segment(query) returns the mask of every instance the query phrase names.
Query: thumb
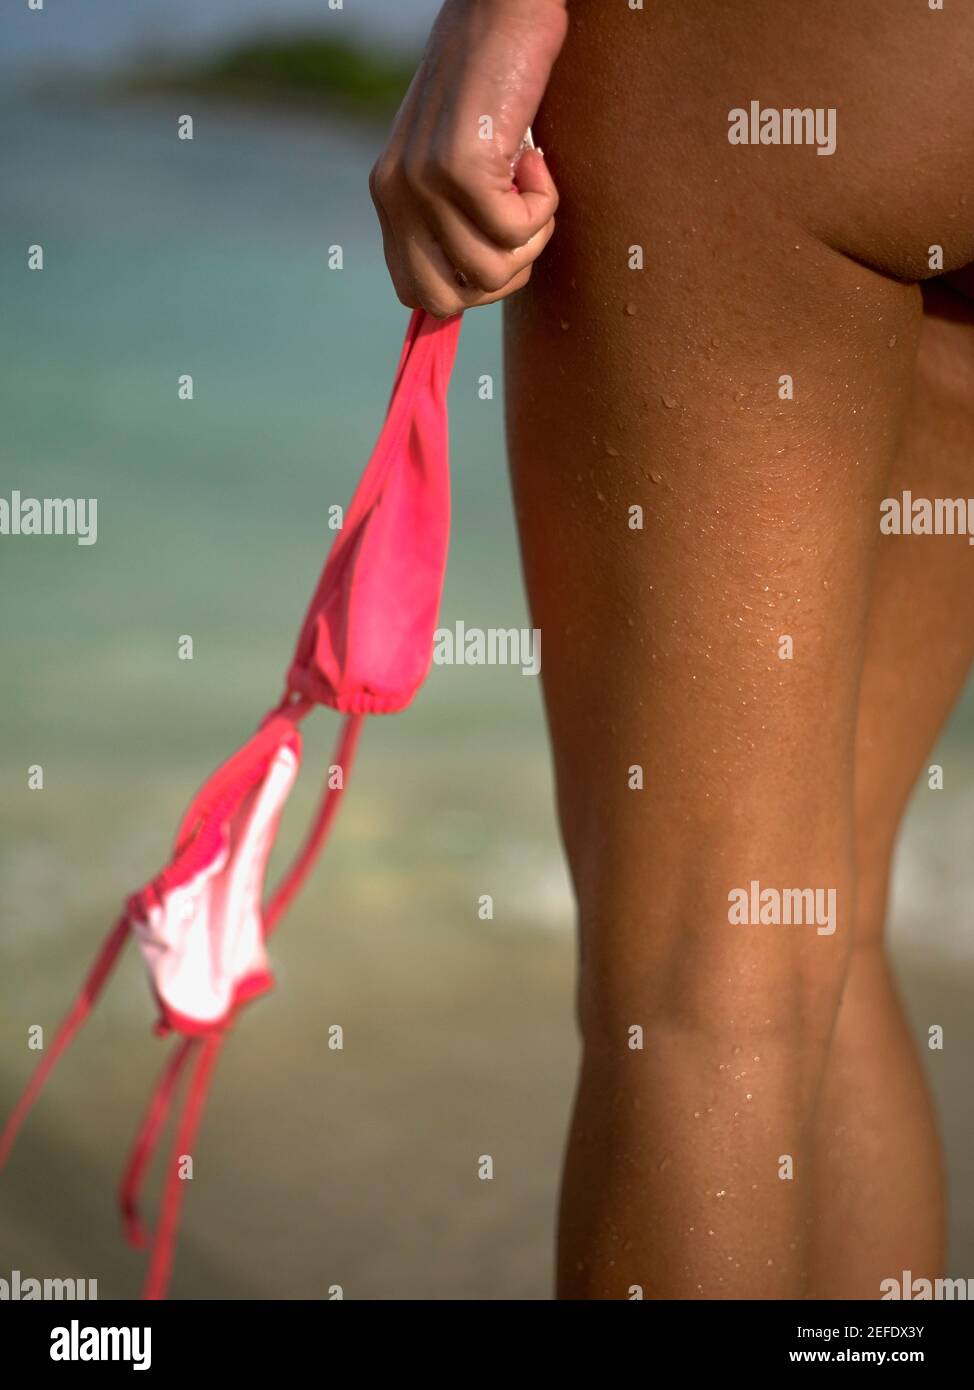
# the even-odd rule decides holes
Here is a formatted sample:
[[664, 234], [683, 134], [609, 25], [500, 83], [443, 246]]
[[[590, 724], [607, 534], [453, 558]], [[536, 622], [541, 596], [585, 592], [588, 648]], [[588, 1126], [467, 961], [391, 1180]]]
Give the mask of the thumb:
[[542, 150], [537, 148], [526, 148], [520, 156], [514, 172], [515, 185], [520, 193], [526, 195], [536, 195], [541, 199], [550, 199], [557, 203], [557, 190], [544, 158]]

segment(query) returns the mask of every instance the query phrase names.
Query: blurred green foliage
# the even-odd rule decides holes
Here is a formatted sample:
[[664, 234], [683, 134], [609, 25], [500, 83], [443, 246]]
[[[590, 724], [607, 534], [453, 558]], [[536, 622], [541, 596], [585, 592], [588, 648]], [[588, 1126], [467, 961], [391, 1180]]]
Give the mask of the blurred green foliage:
[[285, 39], [260, 39], [243, 44], [212, 61], [186, 68], [136, 74], [126, 85], [141, 89], [161, 86], [187, 88], [217, 97], [289, 102], [342, 110], [353, 115], [382, 118], [394, 113], [412, 77], [417, 61], [397, 55], [365, 50], [347, 42], [308, 36]]

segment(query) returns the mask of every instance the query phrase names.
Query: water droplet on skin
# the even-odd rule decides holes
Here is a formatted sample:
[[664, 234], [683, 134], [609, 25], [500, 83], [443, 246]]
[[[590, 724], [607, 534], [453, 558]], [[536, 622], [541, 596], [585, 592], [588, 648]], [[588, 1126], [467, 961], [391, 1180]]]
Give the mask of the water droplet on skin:
[[619, 451], [607, 443], [605, 447], [606, 454], [611, 457], [619, 457]]
[[660, 397], [665, 408], [670, 409], [675, 409], [678, 403], [676, 398], [665, 394]]
[[715, 1233], [712, 1229], [708, 1229], [707, 1233], [709, 1237], [713, 1237]]
[[711, 346], [714, 348], [720, 348], [720, 341], [719, 337], [712, 336], [711, 341]]
[[739, 1045], [735, 1045], [732, 1049], [732, 1055], [739, 1055], [743, 1048]]
[[694, 1113], [693, 1111], [693, 1116], [696, 1120], [696, 1118], [700, 1118], [702, 1112], [696, 1111]]
[[892, 335], [888, 341], [888, 347], [891, 348], [895, 347], [897, 340], [896, 335]]
[[745, 1098], [746, 1101], [749, 1102], [752, 1100], [752, 1093], [746, 1093]]
[[570, 323], [565, 320], [561, 320], [560, 326], [563, 331], [567, 331], [570, 327]]
[[636, 314], [637, 310], [636, 304], [631, 302], [627, 303], [625, 311], [628, 316], [633, 316]]
[[715, 1196], [718, 1198], [723, 1198], [726, 1194], [726, 1190], [724, 1189], [716, 1191]]
[[651, 471], [649, 475], [652, 483], [659, 485], [662, 481], [661, 475], [657, 473]]
[[666, 1170], [670, 1165], [672, 1159], [668, 1156], [665, 1156], [659, 1164], [657, 1171], [662, 1172]]
[[596, 495], [597, 499], [600, 503], [604, 503], [606, 499], [604, 494], [597, 490]]

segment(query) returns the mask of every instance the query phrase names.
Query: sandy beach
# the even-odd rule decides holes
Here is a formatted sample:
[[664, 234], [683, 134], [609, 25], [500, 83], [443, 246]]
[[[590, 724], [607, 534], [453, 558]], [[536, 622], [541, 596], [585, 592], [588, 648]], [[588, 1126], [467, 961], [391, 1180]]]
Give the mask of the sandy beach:
[[[549, 904], [522, 891], [528, 878], [559, 872], [555, 845], [526, 828], [538, 815], [545, 792], [545, 765], [522, 769], [518, 812], [506, 826], [492, 797], [484, 812], [492, 862], [509, 865], [494, 922], [478, 921], [474, 890], [485, 875], [484, 859], [445, 839], [436, 783], [412, 811], [431, 851], [425, 860], [393, 860], [394, 810], [368, 791], [380, 759], [374, 757], [312, 889], [274, 945], [278, 989], [242, 1018], [221, 1062], [196, 1161], [172, 1292], [176, 1298], [327, 1298], [333, 1285], [358, 1299], [548, 1299], [557, 1177], [577, 1049], [572, 1013], [574, 950], [565, 899], [553, 888]], [[140, 1285], [143, 1258], [123, 1245], [114, 1202], [116, 1176], [165, 1046], [148, 1034], [152, 1016], [138, 960], [133, 952], [27, 1126], [0, 1188], [1, 1265], [33, 1274], [97, 1278], [100, 1297], [134, 1297]], [[924, 1054], [941, 1110], [952, 1184], [951, 1273], [964, 1277], [974, 1266], [974, 1162], [969, 1059], [974, 1041], [970, 972], [907, 941], [899, 953], [909, 1008], [919, 1037], [933, 1021], [945, 1027], [945, 1050]], [[32, 972], [5, 971], [0, 996], [8, 1039], [64, 1003], [103, 925], [88, 911], [67, 943], [41, 931], [31, 950]], [[26, 1075], [28, 1058], [7, 1048], [0, 1071], [0, 1096], [6, 1102]], [[478, 1179], [478, 1161], [490, 1154], [494, 1179]], [[416, 791], [417, 781], [399, 764], [399, 787]], [[344, 1049], [329, 1048], [329, 1029], [340, 1024]], [[130, 827], [132, 845], [145, 839], [145, 826]], [[125, 839], [119, 809], [111, 819]]]

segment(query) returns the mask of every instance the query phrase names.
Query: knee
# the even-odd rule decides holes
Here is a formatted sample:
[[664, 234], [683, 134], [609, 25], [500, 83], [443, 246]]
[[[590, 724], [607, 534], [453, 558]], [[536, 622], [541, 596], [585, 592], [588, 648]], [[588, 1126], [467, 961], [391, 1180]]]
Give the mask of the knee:
[[[726, 907], [723, 918], [674, 919], [665, 928], [653, 920], [602, 923], [585, 934], [579, 978], [579, 1020], [586, 1053], [625, 1067], [632, 1051], [652, 1050], [660, 1058], [677, 1055], [711, 1065], [725, 1065], [741, 1050], [777, 1056], [786, 1064], [817, 1055], [827, 1046], [838, 1008], [852, 935], [836, 904], [830, 921], [827, 907], [810, 921], [778, 920], [770, 894], [764, 901], [764, 920], [738, 922]], [[760, 891], [752, 898], [760, 907]]]

